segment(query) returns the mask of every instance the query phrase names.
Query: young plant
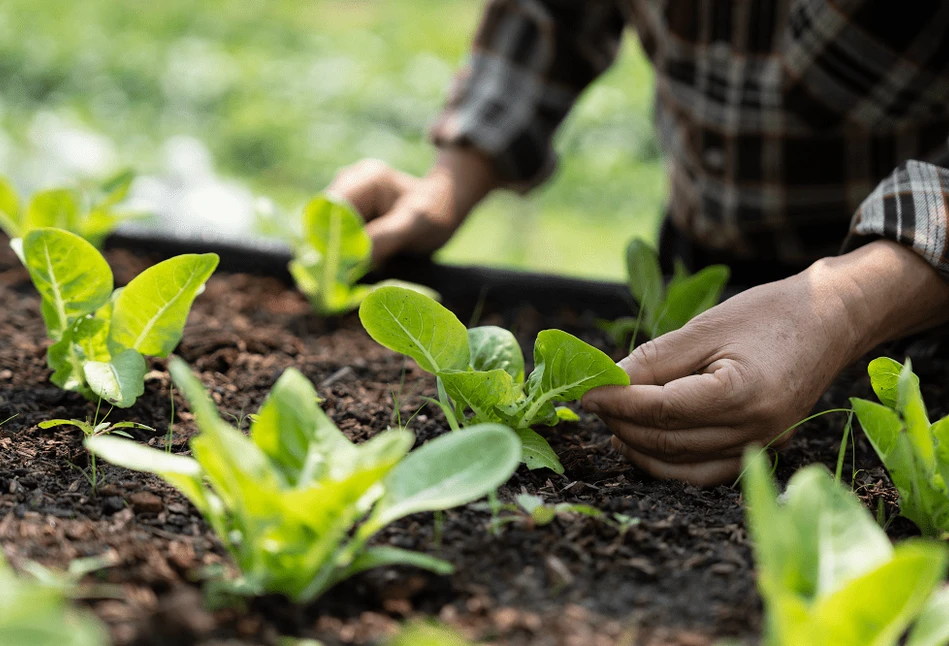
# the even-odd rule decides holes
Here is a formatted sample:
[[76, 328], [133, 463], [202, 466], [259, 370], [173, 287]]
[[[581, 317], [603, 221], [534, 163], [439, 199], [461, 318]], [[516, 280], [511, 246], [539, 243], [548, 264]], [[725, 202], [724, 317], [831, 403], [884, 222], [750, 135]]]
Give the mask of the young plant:
[[[95, 418], [92, 423], [87, 420], [65, 419], [56, 419], [44, 421], [39, 424], [40, 428], [47, 429], [59, 426], [73, 426], [80, 429], [87, 438], [110, 434], [114, 434], [130, 438], [132, 437], [123, 429], [136, 429], [154, 431], [151, 427], [139, 423], [128, 421], [124, 421], [113, 424], [103, 420], [98, 422], [98, 407]], [[90, 454], [90, 460], [88, 472], [81, 470], [87, 479], [93, 492], [97, 492], [98, 480], [98, 473], [95, 454]]]
[[106, 628], [90, 613], [70, 608], [68, 601], [70, 596], [74, 594], [76, 581], [83, 571], [78, 569], [74, 575], [57, 575], [36, 565], [31, 568], [34, 578], [17, 576], [0, 551], [0, 590], [4, 591], [0, 597], [0, 644], [40, 646], [104, 646], [110, 642]]
[[106, 261], [93, 245], [76, 235], [60, 229], [42, 228], [30, 231], [23, 240], [23, 261], [42, 300], [41, 309], [49, 336], [54, 342], [47, 351], [48, 364], [53, 371], [51, 380], [62, 389], [79, 392], [91, 400], [101, 399], [122, 409], [131, 406], [144, 391], [145, 356], [167, 357], [180, 340], [191, 305], [218, 264], [217, 254], [190, 254], [174, 257], [145, 270], [125, 287], [113, 291], [113, 275]]
[[666, 287], [656, 250], [646, 242], [638, 238], [633, 240], [627, 245], [626, 255], [629, 289], [639, 305], [638, 317], [624, 317], [612, 322], [607, 322], [604, 326], [617, 343], [631, 334], [633, 344], [640, 331], [653, 338], [681, 328], [693, 318], [717, 304], [730, 275], [729, 267], [722, 265], [709, 266], [691, 275], [681, 262], [676, 260], [672, 279]]
[[367, 569], [390, 564], [410, 564], [440, 573], [452, 572], [451, 564], [427, 555], [387, 546], [366, 546], [371, 537], [388, 524], [410, 514], [446, 509], [478, 499], [508, 480], [521, 458], [518, 440], [510, 430], [498, 425], [481, 425], [468, 433], [443, 436], [408, 454], [415, 438], [404, 429], [387, 430], [361, 445], [352, 444], [321, 410], [313, 385], [292, 367], [282, 374], [252, 424], [249, 438], [222, 420], [200, 383], [184, 362], [174, 357], [168, 366], [174, 382], [190, 403], [201, 433], [191, 440], [193, 458], [168, 453], [109, 435], [86, 439], [88, 449], [115, 464], [159, 475], [182, 492], [207, 519], [244, 574], [236, 589], [251, 594], [278, 592], [299, 603], [310, 601], [338, 582]]
[[913, 373], [909, 358], [904, 365], [882, 356], [868, 364], [871, 385], [881, 404], [853, 397], [851, 402], [861, 426], [882, 461], [899, 493], [901, 515], [914, 522], [926, 536], [939, 536], [949, 531], [949, 416], [931, 424], [921, 395], [918, 377]]
[[523, 442], [523, 460], [530, 469], [546, 467], [563, 474], [563, 467], [547, 441], [530, 428], [535, 425], [553, 426], [563, 417], [573, 419], [576, 415], [568, 409], [555, 407], [554, 403], [577, 400], [592, 388], [607, 385], [629, 385], [629, 376], [603, 352], [560, 330], [547, 330], [539, 332], [534, 345], [534, 369], [525, 382], [524, 357], [512, 332], [495, 326], [476, 327], [468, 330], [452, 312], [426, 296], [405, 288], [385, 286], [374, 291], [364, 300], [359, 313], [363, 325], [372, 338], [389, 349], [408, 355], [424, 370], [436, 375], [440, 405], [453, 426], [490, 422], [504, 424], [514, 429]]
[[946, 545], [933, 541], [909, 540], [895, 547], [858, 499], [834, 481], [830, 473], [818, 465], [807, 467], [794, 474], [780, 503], [763, 451], [748, 451], [743, 485], [750, 534], [753, 538], [758, 569], [758, 586], [764, 600], [766, 617], [765, 644], [772, 646], [796, 646], [802, 644], [832, 644], [836, 646], [895, 646], [912, 623], [922, 615], [937, 626], [920, 624], [907, 643], [916, 646], [942, 644], [930, 639], [949, 623], [947, 616], [933, 617], [940, 599], [931, 597], [945, 575], [948, 555]]
[[303, 213], [303, 237], [295, 245], [294, 258], [289, 265], [289, 269], [299, 289], [307, 296], [316, 312], [326, 316], [342, 314], [357, 308], [365, 297], [380, 284], [399, 284], [434, 297], [435, 293], [422, 286], [394, 281], [384, 281], [376, 285], [356, 284], [370, 269], [372, 243], [366, 231], [363, 219], [349, 204], [326, 194], [321, 194], [307, 204]]
[[33, 195], [28, 204], [22, 204], [15, 190], [7, 179], [0, 177], [0, 228], [13, 240], [24, 238], [30, 231], [40, 228], [60, 228], [74, 233], [100, 248], [105, 239], [121, 222], [139, 216], [135, 213], [117, 212], [114, 208], [126, 198], [135, 175], [130, 171], [125, 171], [88, 190], [62, 188], [42, 191]]

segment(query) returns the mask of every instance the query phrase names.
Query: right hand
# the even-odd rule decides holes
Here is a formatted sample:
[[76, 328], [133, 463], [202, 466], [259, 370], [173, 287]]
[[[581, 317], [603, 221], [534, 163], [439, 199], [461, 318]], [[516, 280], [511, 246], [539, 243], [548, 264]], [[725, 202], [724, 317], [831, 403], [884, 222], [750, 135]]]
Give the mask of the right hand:
[[399, 253], [430, 254], [443, 246], [451, 237], [477, 202], [494, 187], [493, 176], [487, 161], [478, 154], [468, 150], [454, 149], [442, 151], [435, 166], [425, 177], [419, 178], [397, 170], [378, 160], [363, 160], [341, 170], [327, 189], [331, 193], [347, 200], [356, 208], [367, 222], [367, 231], [373, 242], [373, 263], [377, 265]]

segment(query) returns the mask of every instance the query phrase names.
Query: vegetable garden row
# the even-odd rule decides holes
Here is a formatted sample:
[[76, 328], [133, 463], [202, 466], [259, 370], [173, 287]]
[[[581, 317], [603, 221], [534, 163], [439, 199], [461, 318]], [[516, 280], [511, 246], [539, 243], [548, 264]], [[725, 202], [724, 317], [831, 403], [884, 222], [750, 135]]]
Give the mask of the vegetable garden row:
[[[94, 190], [41, 192], [24, 205], [8, 185], [0, 183], [0, 223], [12, 241], [0, 254], [0, 422], [0, 536], [5, 556], [0, 562], [0, 644], [295, 643], [390, 643], [683, 644], [739, 643], [925, 646], [949, 643], [949, 593], [944, 583], [949, 562], [949, 417], [932, 424], [912, 365], [880, 357], [834, 384], [801, 438], [769, 467], [768, 449], [749, 449], [739, 485], [705, 490], [646, 478], [611, 452], [606, 427], [575, 404], [590, 388], [630, 383], [615, 361], [642, 339], [676, 329], [719, 301], [728, 271], [716, 266], [691, 275], [679, 267], [667, 286], [652, 248], [635, 241], [628, 248], [631, 294], [640, 305], [632, 316], [609, 322], [562, 304], [495, 305], [488, 291], [478, 303], [458, 303], [421, 285], [389, 280], [365, 286], [371, 248], [360, 219], [348, 206], [321, 195], [306, 205], [290, 271], [299, 292], [269, 277], [217, 272], [217, 254], [185, 254], [159, 261], [120, 250], [96, 249], [118, 222], [131, 175], [122, 175]], [[949, 376], [937, 351], [928, 358], [932, 376]], [[775, 485], [793, 474], [783, 496]], [[467, 327], [454, 312], [473, 314]]]

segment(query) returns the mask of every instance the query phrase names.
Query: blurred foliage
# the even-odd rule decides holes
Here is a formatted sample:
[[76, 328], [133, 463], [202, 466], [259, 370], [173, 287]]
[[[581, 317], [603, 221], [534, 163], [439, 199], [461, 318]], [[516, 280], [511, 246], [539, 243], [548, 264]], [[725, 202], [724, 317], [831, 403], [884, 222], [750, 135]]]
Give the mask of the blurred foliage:
[[[0, 9], [0, 127], [0, 170], [4, 139], [20, 145], [45, 113], [76, 121], [114, 141], [119, 162], [147, 174], [155, 165], [160, 143], [174, 134], [192, 134], [208, 144], [222, 170], [290, 208], [325, 187], [339, 167], [371, 155], [413, 173], [424, 173], [434, 155], [425, 138], [426, 128], [439, 110], [454, 70], [462, 63], [483, 4], [467, 0], [169, 0], [148, 3], [141, 0], [4, 0]], [[443, 253], [447, 260], [531, 267], [581, 275], [623, 277], [623, 244], [635, 234], [653, 238], [665, 188], [650, 118], [652, 74], [632, 38], [619, 62], [586, 94], [559, 137], [561, 168], [554, 180], [525, 199], [505, 195], [489, 200]]]

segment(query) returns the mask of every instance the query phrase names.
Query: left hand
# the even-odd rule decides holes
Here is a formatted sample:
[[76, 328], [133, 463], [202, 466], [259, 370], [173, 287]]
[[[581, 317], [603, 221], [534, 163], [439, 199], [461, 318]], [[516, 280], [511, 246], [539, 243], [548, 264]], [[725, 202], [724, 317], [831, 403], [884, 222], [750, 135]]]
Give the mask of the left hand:
[[749, 443], [784, 445], [793, 433], [784, 431], [805, 417], [841, 369], [884, 340], [943, 321], [949, 313], [949, 286], [932, 268], [910, 250], [882, 240], [840, 257], [825, 259], [791, 278], [749, 289], [698, 316], [682, 328], [637, 347], [620, 365], [630, 374], [631, 387], [601, 387], [588, 392], [582, 402], [585, 409], [601, 416], [613, 433], [613, 447], [638, 466], [656, 477], [685, 480], [697, 485], [713, 485], [734, 479], [740, 473], [742, 452]]

